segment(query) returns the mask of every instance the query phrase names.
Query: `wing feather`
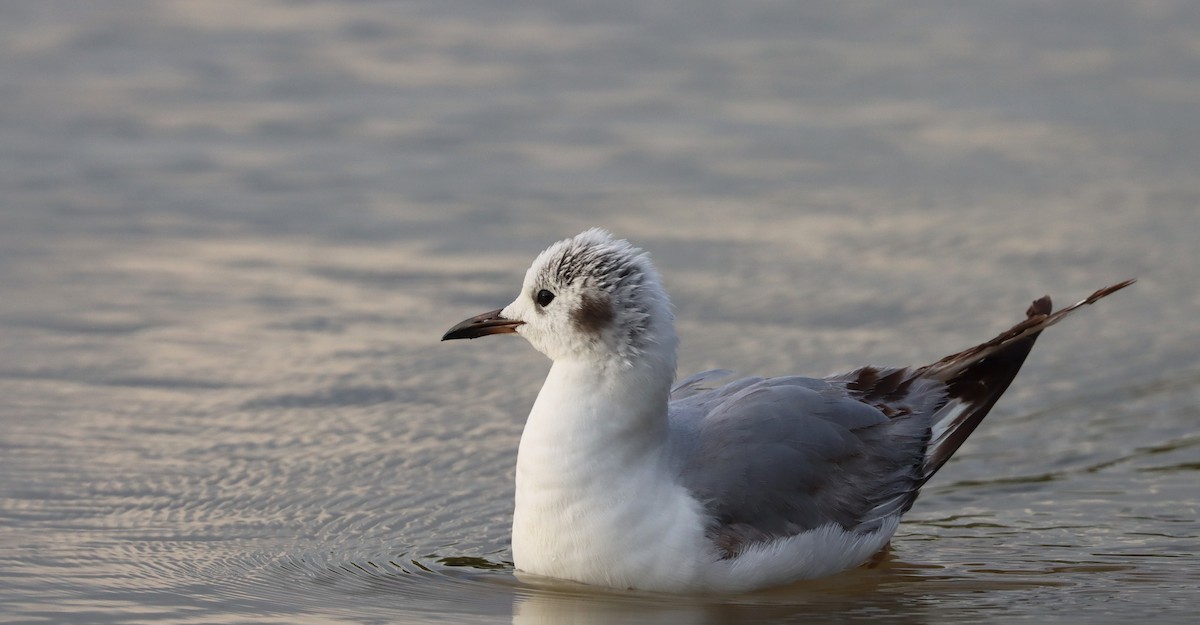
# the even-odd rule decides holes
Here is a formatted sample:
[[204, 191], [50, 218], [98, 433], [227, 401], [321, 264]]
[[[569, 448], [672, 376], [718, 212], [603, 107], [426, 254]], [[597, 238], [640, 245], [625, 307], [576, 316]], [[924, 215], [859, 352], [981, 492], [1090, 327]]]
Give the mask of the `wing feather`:
[[865, 368], [822, 379], [797, 377], [745, 378], [711, 389], [703, 385], [730, 374], [726, 371], [708, 371], [684, 380], [673, 390], [670, 408], [673, 433], [681, 451], [680, 479], [715, 519], [709, 535], [727, 557], [734, 557], [747, 544], [789, 536], [830, 524], [852, 531], [870, 531], [911, 507], [922, 485], [942, 466], [982, 420], [1015, 377], [1040, 332], [1075, 311], [1133, 283], [1132, 279], [1100, 290], [1072, 306], [1053, 313], [1049, 297], [1038, 298], [1028, 309], [1026, 319], [993, 339], [920, 368]]

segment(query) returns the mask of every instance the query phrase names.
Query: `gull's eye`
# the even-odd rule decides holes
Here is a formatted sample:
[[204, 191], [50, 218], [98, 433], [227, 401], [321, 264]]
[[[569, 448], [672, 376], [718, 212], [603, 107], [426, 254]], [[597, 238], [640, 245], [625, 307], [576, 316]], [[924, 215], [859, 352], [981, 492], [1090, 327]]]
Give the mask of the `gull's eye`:
[[539, 306], [544, 307], [550, 304], [555, 299], [555, 294], [547, 290], [543, 289], [536, 294], [536, 301]]

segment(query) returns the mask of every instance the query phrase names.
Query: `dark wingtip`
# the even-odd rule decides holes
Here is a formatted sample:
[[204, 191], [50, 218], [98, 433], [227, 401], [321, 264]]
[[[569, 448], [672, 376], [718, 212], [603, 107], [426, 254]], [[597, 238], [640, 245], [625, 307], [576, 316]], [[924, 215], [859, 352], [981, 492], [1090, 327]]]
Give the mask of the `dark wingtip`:
[[926, 462], [924, 479], [928, 479], [948, 460], [988, 413], [1016, 376], [1041, 331], [1066, 317], [1080, 307], [1091, 304], [1134, 283], [1137, 279], [1130, 279], [1098, 290], [1085, 299], [1052, 313], [1051, 299], [1046, 295], [1035, 300], [1026, 312], [1028, 318], [992, 340], [945, 358], [921, 371], [935, 370], [934, 375], [946, 381], [949, 398], [967, 404], [968, 408], [955, 418], [955, 422], [946, 426], [942, 441], [934, 441]]
[[1027, 317], [1041, 316], [1050, 314], [1052, 310], [1052, 301], [1049, 295], [1045, 295], [1033, 301], [1026, 312]]
[[1133, 278], [1098, 290], [1084, 300], [1086, 303], [1090, 304], [1117, 291], [1125, 288], [1133, 284], [1137, 281], [1137, 278]]

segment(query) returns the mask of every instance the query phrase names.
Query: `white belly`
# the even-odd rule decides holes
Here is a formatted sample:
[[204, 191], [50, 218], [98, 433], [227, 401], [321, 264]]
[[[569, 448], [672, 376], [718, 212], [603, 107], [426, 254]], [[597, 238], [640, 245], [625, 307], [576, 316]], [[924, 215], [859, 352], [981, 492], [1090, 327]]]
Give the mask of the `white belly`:
[[860, 565], [885, 546], [895, 531], [900, 517], [886, 520], [877, 532], [851, 533], [832, 525], [766, 543], [749, 546], [736, 558], [722, 559], [706, 535], [707, 518], [698, 502], [684, 489], [650, 468], [613, 473], [584, 467], [553, 472], [532, 471], [518, 463], [517, 491], [512, 540], [514, 561], [519, 571], [594, 585], [667, 592], [746, 591], [802, 580], [826, 576]]
[[598, 467], [577, 466], [551, 472], [529, 468], [525, 454], [517, 468], [517, 490], [512, 539], [514, 562], [520, 571], [608, 587], [676, 591], [700, 588], [704, 569], [717, 558], [705, 535], [704, 518], [696, 501], [682, 487], [668, 482], [659, 471], [630, 467], [613, 474]]

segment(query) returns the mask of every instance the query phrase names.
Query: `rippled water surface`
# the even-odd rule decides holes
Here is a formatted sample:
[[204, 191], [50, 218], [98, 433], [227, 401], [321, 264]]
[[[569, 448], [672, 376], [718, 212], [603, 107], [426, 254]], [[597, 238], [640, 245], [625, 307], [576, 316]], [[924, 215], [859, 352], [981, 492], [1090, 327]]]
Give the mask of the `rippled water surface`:
[[[704, 2], [67, 2], [35, 0], [0, 6], [0, 622], [200, 623], [641, 622], [985, 621], [1042, 620], [1189, 622], [1200, 593], [1200, 257], [1200, 15], [1194, 2], [915, 2], [899, 4]], [[519, 579], [511, 568], [508, 536], [516, 442], [549, 363], [518, 339], [438, 343], [451, 323], [510, 301], [532, 256], [548, 243], [596, 224], [651, 250], [674, 297], [682, 342], [681, 375], [719, 366], [755, 374], [828, 374], [859, 365], [924, 363], [988, 337], [1019, 318], [1029, 300], [1049, 291], [1061, 304], [1133, 275], [1139, 283], [1047, 332], [1003, 402], [916, 503], [883, 566], [755, 595], [684, 597], [605, 592]]]

